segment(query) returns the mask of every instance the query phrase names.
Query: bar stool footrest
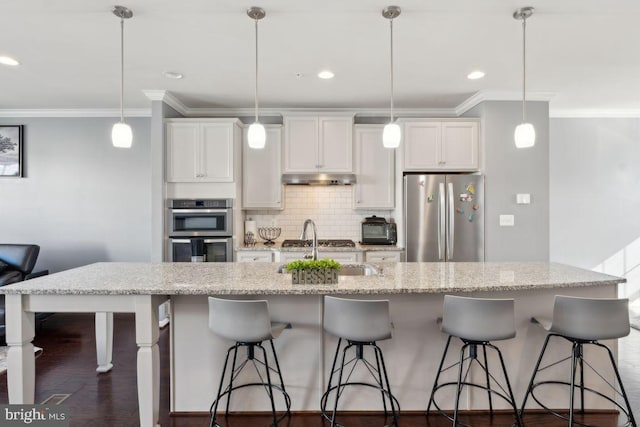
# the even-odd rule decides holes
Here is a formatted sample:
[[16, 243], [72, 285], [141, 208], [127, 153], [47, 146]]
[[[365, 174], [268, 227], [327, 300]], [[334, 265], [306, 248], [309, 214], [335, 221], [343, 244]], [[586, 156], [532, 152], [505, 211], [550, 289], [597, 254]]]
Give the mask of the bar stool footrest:
[[[538, 386], [547, 385], [558, 385], [570, 387], [571, 383], [563, 381], [548, 380], [550, 381], [544, 381], [538, 382], [532, 385], [530, 395], [533, 400], [543, 409], [549, 413], [568, 422], [569, 421], [569, 417], [555, 411], [544, 404], [539, 400], [534, 391]], [[629, 426], [633, 425], [630, 415], [626, 408], [613, 399], [596, 390], [588, 387], [583, 387], [584, 392], [589, 392], [602, 398], [615, 405], [619, 411], [627, 417], [627, 422], [621, 425], [624, 426]], [[585, 427], [597, 427], [599, 426], [583, 423], [574, 419], [572, 423]], [[574, 389], [580, 390], [580, 384], [574, 384]]]

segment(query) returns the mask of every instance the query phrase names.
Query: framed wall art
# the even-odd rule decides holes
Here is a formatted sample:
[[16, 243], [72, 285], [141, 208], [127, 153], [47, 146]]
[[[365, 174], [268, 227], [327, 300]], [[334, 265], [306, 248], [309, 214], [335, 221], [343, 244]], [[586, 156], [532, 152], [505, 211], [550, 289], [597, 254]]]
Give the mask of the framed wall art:
[[0, 125], [0, 177], [23, 177], [23, 167], [22, 163], [23, 153], [23, 125]]

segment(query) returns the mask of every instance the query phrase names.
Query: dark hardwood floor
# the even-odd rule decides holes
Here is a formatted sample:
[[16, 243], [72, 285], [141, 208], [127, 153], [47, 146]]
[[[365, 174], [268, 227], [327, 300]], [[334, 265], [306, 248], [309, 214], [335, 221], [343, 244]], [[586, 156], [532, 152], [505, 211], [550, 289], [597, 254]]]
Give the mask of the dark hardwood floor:
[[[113, 361], [115, 368], [108, 374], [96, 374], [95, 369], [95, 345], [93, 316], [85, 314], [57, 314], [47, 320], [38, 331], [34, 343], [45, 350], [36, 362], [36, 402], [40, 403], [54, 394], [70, 394], [63, 404], [68, 408], [71, 426], [86, 426], [125, 427], [138, 425], [136, 381], [136, 350], [133, 315], [115, 314]], [[169, 411], [169, 328], [164, 328], [160, 335], [161, 369], [160, 422], [162, 426], [183, 427], [208, 426], [208, 416], [170, 416]], [[638, 367], [640, 359], [640, 332], [632, 330], [632, 335], [621, 344], [621, 371], [634, 406], [640, 406], [640, 383]], [[399, 424], [403, 427], [442, 427], [452, 425], [444, 417], [437, 415], [427, 417], [418, 413], [402, 413]], [[268, 416], [242, 414], [219, 419], [228, 427], [267, 426], [271, 420]], [[492, 418], [480, 415], [463, 416], [460, 421], [479, 427], [512, 426], [512, 416], [499, 414]], [[349, 427], [382, 426], [384, 421], [381, 415], [362, 415], [344, 414], [338, 421]], [[284, 421], [281, 425], [287, 427], [319, 427], [325, 425], [318, 414], [298, 414]], [[567, 423], [550, 415], [534, 413], [525, 417], [525, 426], [564, 427]], [[615, 415], [592, 415], [585, 417], [588, 424], [604, 427], [614, 427], [618, 424]], [[7, 404], [6, 374], [0, 374], [0, 403]]]

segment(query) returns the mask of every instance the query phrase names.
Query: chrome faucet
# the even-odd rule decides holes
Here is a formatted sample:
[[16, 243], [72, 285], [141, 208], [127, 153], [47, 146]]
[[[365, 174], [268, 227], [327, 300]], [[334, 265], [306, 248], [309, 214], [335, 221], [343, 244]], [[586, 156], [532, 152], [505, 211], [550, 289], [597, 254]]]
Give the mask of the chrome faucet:
[[[304, 223], [302, 232], [300, 236], [300, 240], [307, 240], [306, 233], [308, 224], [311, 224], [313, 233], [312, 244], [312, 249], [311, 258], [317, 261], [318, 257], [317, 231], [316, 226], [313, 220], [307, 219]], [[305, 255], [305, 259], [309, 257], [308, 255]]]

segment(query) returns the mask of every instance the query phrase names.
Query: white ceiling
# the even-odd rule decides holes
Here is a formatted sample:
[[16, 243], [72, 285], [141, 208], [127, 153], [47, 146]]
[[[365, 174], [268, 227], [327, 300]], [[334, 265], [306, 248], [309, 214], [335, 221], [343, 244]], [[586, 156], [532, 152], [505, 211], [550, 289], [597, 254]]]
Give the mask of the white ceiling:
[[[551, 110], [557, 114], [600, 112], [631, 114], [640, 113], [640, 24], [640, 1], [636, 0], [481, 0], [325, 0], [321, 1], [283, 0], [122, 0], [121, 4], [133, 10], [135, 17], [125, 22], [125, 108], [149, 108], [150, 102], [142, 90], [167, 90], [189, 108], [250, 108], [253, 102], [254, 26], [245, 12], [249, 6], [262, 6], [268, 14], [260, 23], [260, 106], [267, 108], [387, 108], [389, 100], [389, 23], [380, 13], [388, 4], [397, 4], [403, 11], [394, 23], [397, 108], [455, 108], [477, 92], [505, 94], [505, 98], [518, 99], [521, 88], [521, 23], [511, 18], [515, 8], [534, 5], [536, 12], [527, 24], [528, 92], [552, 92]], [[21, 61], [21, 67], [0, 66], [0, 110], [39, 109], [94, 109], [119, 107], [119, 20], [110, 12], [115, 0], [0, 0], [2, 12], [0, 31], [0, 55], [9, 55]], [[319, 69], [330, 68], [337, 74], [334, 80], [323, 81], [315, 77]], [[487, 75], [483, 80], [470, 81], [465, 76], [474, 69], [483, 69]], [[182, 72], [185, 78], [177, 81], [163, 77], [163, 71]]]

